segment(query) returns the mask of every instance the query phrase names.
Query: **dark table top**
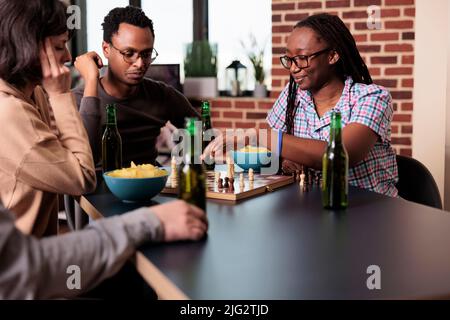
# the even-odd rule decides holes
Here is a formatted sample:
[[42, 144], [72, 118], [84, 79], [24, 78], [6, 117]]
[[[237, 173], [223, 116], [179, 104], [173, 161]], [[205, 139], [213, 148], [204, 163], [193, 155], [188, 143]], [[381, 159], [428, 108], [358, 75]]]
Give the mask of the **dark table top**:
[[[199, 242], [184, 242], [164, 244], [146, 245], [139, 249], [161, 272], [190, 298], [197, 299], [371, 299], [433, 298], [450, 297], [450, 213], [399, 199], [394, 199], [361, 189], [350, 187], [349, 208], [343, 212], [322, 210], [320, 192], [317, 188], [303, 194], [296, 183], [270, 193], [233, 204], [216, 200], [207, 201], [207, 210], [210, 226], [207, 238]], [[101, 181], [95, 194], [85, 196], [86, 200], [105, 216], [119, 214], [144, 205], [123, 203], [110, 194]], [[372, 265], [380, 266], [381, 290], [368, 290], [367, 281], [370, 276], [366, 269]], [[161, 195], [154, 198], [152, 203], [164, 203], [175, 198]]]

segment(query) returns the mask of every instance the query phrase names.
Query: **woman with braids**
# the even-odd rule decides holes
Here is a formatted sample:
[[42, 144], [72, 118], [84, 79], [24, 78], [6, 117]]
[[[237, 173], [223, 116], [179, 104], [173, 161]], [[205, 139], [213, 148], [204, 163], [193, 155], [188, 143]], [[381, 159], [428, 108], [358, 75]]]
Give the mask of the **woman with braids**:
[[[349, 184], [394, 197], [397, 196], [396, 184], [398, 177], [395, 153], [390, 145], [391, 125], [393, 110], [390, 94], [387, 90], [373, 83], [367, 67], [357, 49], [355, 41], [344, 23], [336, 16], [325, 14], [316, 14], [297, 23], [288, 38], [285, 55], [280, 58], [282, 66], [290, 71], [290, 80], [267, 115], [267, 121], [277, 139], [268, 141], [257, 141], [261, 145], [265, 145], [283, 157], [283, 172], [298, 169], [301, 165], [320, 170], [322, 165], [322, 157], [329, 138], [331, 113], [336, 110], [342, 112], [343, 140], [349, 156]], [[226, 139], [216, 139], [204, 152], [215, 154], [221, 149], [221, 143]], [[280, 141], [273, 147], [271, 141]]]

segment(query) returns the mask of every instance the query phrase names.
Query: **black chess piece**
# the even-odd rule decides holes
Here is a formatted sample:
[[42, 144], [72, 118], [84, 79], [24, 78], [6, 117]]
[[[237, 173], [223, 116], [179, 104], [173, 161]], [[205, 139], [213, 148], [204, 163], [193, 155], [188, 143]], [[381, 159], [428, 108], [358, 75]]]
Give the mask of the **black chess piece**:
[[229, 178], [227, 177], [225, 177], [225, 182], [223, 186], [225, 188], [229, 188]]
[[223, 179], [221, 178], [219, 178], [218, 183], [218, 188], [221, 188], [219, 189], [223, 188]]

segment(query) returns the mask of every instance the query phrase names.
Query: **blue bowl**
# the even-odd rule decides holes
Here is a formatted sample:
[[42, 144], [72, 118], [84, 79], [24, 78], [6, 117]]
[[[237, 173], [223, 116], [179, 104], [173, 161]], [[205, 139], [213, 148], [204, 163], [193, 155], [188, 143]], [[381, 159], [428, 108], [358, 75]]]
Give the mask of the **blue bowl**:
[[107, 174], [110, 172], [105, 172], [103, 175], [104, 180], [110, 191], [118, 198], [123, 201], [133, 202], [150, 200], [161, 192], [165, 186], [168, 178], [169, 173], [163, 176], [147, 178], [126, 178], [112, 177]]
[[270, 151], [266, 152], [252, 152], [232, 151], [234, 163], [247, 172], [251, 168], [256, 172], [260, 172], [261, 168], [266, 167], [270, 167], [270, 161], [271, 153]]

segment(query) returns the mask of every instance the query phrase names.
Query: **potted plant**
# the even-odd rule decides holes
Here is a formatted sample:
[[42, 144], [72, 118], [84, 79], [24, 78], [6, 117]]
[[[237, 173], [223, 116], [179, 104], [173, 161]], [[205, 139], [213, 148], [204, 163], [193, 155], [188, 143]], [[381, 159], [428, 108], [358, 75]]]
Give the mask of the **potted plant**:
[[205, 98], [212, 98], [217, 97], [218, 93], [217, 86], [217, 45], [210, 43], [206, 40], [190, 42], [186, 47], [184, 62], [185, 78], [183, 90], [185, 95], [188, 97]]
[[265, 46], [260, 47], [259, 48], [255, 37], [252, 33], [249, 36], [249, 45], [246, 45], [241, 39], [241, 44], [246, 52], [247, 57], [250, 61], [253, 66], [255, 82], [254, 97], [263, 98], [267, 96], [267, 88], [264, 82], [265, 78], [264, 63], [264, 54]]

